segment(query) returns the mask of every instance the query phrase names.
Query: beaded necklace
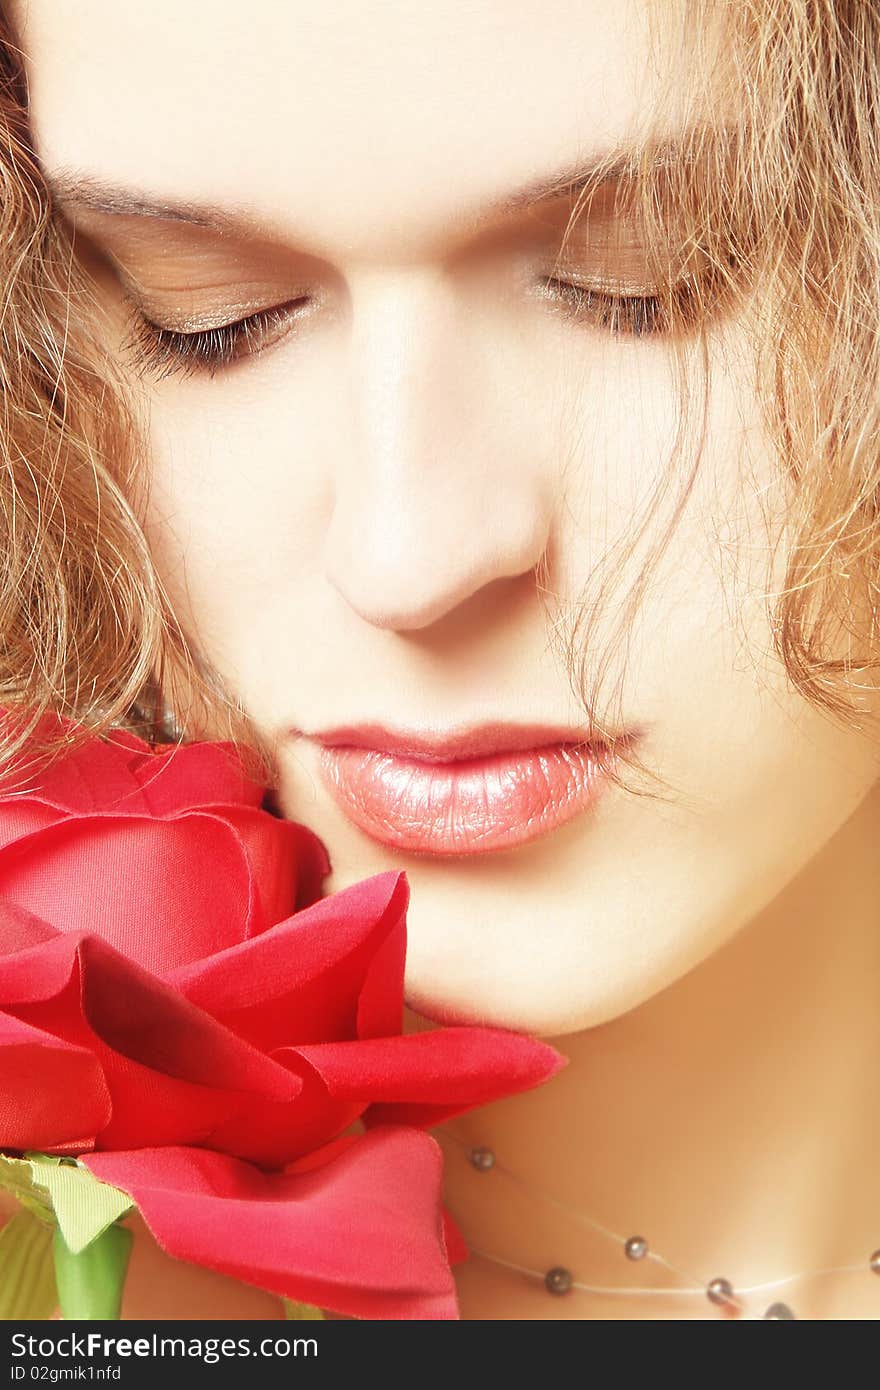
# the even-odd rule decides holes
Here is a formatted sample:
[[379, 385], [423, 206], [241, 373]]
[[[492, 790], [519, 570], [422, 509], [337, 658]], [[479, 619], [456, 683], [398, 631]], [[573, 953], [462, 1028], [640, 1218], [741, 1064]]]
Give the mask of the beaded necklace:
[[[561, 1297], [576, 1291], [595, 1296], [633, 1296], [694, 1298], [707, 1299], [723, 1313], [748, 1314], [748, 1307], [743, 1300], [746, 1295], [764, 1294], [801, 1280], [842, 1273], [870, 1273], [880, 1276], [880, 1247], [866, 1257], [853, 1263], [803, 1271], [774, 1280], [735, 1289], [727, 1278], [717, 1276], [705, 1282], [692, 1279], [690, 1275], [650, 1248], [648, 1241], [642, 1235], [624, 1236], [611, 1230], [595, 1219], [532, 1187], [499, 1161], [492, 1149], [485, 1146], [472, 1146], [443, 1126], [437, 1132], [446, 1135], [464, 1150], [472, 1167], [481, 1175], [498, 1174], [523, 1191], [616, 1243], [623, 1257], [632, 1262], [651, 1261], [688, 1283], [678, 1287], [645, 1287], [592, 1285], [577, 1279], [568, 1267], [556, 1265], [546, 1270], [532, 1269], [468, 1244], [470, 1254], [524, 1277], [530, 1282], [543, 1286], [552, 1297]], [[767, 1320], [792, 1320], [798, 1317], [789, 1304], [775, 1300], [757, 1317]]]

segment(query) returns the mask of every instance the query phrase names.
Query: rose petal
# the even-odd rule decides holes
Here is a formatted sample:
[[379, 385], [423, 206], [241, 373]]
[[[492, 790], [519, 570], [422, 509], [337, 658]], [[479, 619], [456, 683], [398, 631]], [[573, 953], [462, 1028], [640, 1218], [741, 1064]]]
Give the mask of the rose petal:
[[67, 931], [91, 931], [102, 935], [125, 954], [159, 973], [241, 941], [248, 933], [269, 925], [258, 918], [254, 878], [242, 838], [234, 827], [201, 810], [163, 822], [108, 814], [66, 818], [29, 834], [0, 850], [0, 876], [4, 896]]
[[60, 935], [56, 928], [19, 905], [11, 902], [0, 900], [0, 959]]
[[279, 1050], [273, 1055], [295, 1067], [294, 1052], [305, 1058], [322, 1078], [331, 1096], [341, 1100], [360, 1101], [369, 1106], [364, 1117], [367, 1123], [394, 1123], [430, 1126], [479, 1105], [534, 1087], [549, 1078], [565, 1064], [565, 1059], [550, 1046], [506, 1029], [461, 1026], [381, 1039], [311, 1045]]
[[[138, 789], [132, 790], [130, 809], [143, 811], [156, 818], [165, 818], [196, 807], [260, 807], [266, 789], [246, 773], [235, 745], [225, 741], [203, 741], [172, 746], [161, 751], [127, 755], [123, 744], [120, 759], [125, 758], [130, 776]], [[102, 806], [107, 804], [98, 781], [97, 790]], [[123, 800], [119, 809], [129, 809], [128, 802]], [[90, 755], [84, 755], [83, 762], [91, 762]], [[124, 731], [113, 731], [113, 739]]]
[[[0, 799], [0, 852], [0, 873], [7, 895], [63, 929], [95, 930], [153, 969], [170, 969], [254, 935], [316, 900], [330, 865], [326, 850], [314, 832], [264, 810], [265, 789], [245, 773], [242, 757], [233, 744], [209, 741], [155, 751], [128, 731], [114, 730], [40, 762], [30, 786]], [[50, 712], [43, 718], [42, 733], [73, 731], [75, 722]]]
[[99, 1061], [112, 1098], [112, 1116], [97, 1140], [99, 1147], [201, 1142], [217, 1127], [264, 1096], [289, 1105], [302, 1088], [302, 1081], [283, 1066], [250, 1046], [99, 938], [66, 933], [0, 961], [0, 1007], [52, 1035], [91, 1050]]
[[110, 1117], [110, 1096], [98, 1061], [89, 1051], [62, 1040], [0, 1011], [0, 1148], [23, 1150], [69, 1149], [73, 1145], [89, 1148]]
[[454, 1219], [448, 1209], [444, 1208], [443, 1214], [444, 1234], [448, 1258], [451, 1265], [463, 1262], [469, 1257], [469, 1249]]
[[[404, 920], [402, 915], [399, 927], [389, 933], [377, 947], [367, 967], [357, 1006], [357, 1037], [362, 1038], [385, 1037], [401, 1033], [403, 1024], [404, 981], [407, 940]], [[404, 879], [401, 912], [405, 913], [409, 900], [409, 881]]]
[[[162, 818], [199, 805], [237, 805], [259, 807], [265, 790], [247, 774], [236, 746], [230, 741], [209, 740], [153, 749], [132, 732], [114, 728], [104, 737], [90, 737], [50, 761], [40, 771], [33, 799], [64, 813], [104, 812], [113, 810]], [[34, 735], [76, 728], [75, 722], [49, 711], [39, 723]], [[28, 795], [18, 795], [12, 799], [27, 803]]]
[[260, 1096], [246, 1103], [210, 1134], [209, 1146], [276, 1168], [336, 1135], [361, 1116], [370, 1128], [377, 1123], [410, 1124], [424, 1129], [472, 1108], [540, 1084], [558, 1070], [566, 1060], [548, 1045], [506, 1030], [472, 1027], [463, 1027], [382, 1039], [358, 1040], [275, 1049], [271, 1056], [302, 1078], [303, 1089], [294, 1107]]
[[165, 984], [113, 950], [102, 938], [85, 936], [78, 939], [83, 1013], [92, 1029], [108, 1047], [161, 1073], [208, 1086], [220, 1081], [225, 1089], [253, 1092], [289, 1102], [302, 1087], [294, 1076]]
[[[240, 1106], [210, 1132], [205, 1141], [208, 1147], [257, 1163], [268, 1168], [280, 1168], [320, 1147], [349, 1127], [365, 1111], [364, 1101], [331, 1097], [322, 1079], [300, 1054], [289, 1049], [290, 1072], [299, 1078], [302, 1089], [294, 1104], [276, 1101], [262, 1096], [244, 1097]], [[275, 1059], [288, 1055], [282, 1050]]]
[[[361, 998], [375, 955], [386, 937], [397, 935], [400, 941], [390, 950], [393, 958], [405, 947], [405, 915], [409, 892], [405, 874], [387, 870], [322, 899], [251, 940], [168, 973], [167, 982], [240, 1035], [266, 1051], [293, 1043], [355, 1037]], [[364, 1005], [365, 1014], [378, 1017], [388, 1007], [379, 984], [368, 987], [381, 1002]]]
[[355, 1317], [385, 1319], [455, 1319], [459, 1314], [446, 1252], [440, 1199], [442, 1156], [436, 1143], [424, 1134], [406, 1129], [376, 1129], [341, 1150], [334, 1145], [327, 1162], [303, 1172], [262, 1173], [251, 1165], [205, 1150], [179, 1148], [89, 1155], [82, 1160], [95, 1175], [130, 1194], [160, 1246], [171, 1256], [213, 1269], [276, 1294]]

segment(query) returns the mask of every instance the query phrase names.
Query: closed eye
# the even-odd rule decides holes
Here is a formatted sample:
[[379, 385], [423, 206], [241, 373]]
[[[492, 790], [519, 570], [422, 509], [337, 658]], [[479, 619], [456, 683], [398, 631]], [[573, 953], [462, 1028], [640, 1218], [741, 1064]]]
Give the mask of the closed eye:
[[153, 372], [160, 379], [177, 374], [188, 376], [202, 371], [211, 376], [237, 360], [255, 355], [280, 338], [289, 330], [292, 320], [301, 317], [312, 301], [307, 297], [299, 297], [283, 304], [267, 308], [232, 322], [190, 332], [169, 329], [153, 322], [133, 301], [132, 332], [125, 346], [136, 368]]
[[686, 278], [664, 293], [628, 295], [581, 285], [550, 275], [540, 278], [538, 293], [559, 303], [572, 318], [591, 324], [614, 335], [629, 335], [635, 337], [669, 334], [690, 326], [697, 320], [700, 306], [696, 285]]

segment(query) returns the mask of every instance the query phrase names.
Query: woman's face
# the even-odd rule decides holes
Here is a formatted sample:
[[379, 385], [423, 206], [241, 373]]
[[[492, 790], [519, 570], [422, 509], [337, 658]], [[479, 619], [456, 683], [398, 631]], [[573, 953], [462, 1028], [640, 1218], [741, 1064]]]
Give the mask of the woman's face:
[[[406, 869], [412, 888], [407, 998], [430, 1016], [486, 1021], [551, 1034], [596, 1024], [634, 1006], [695, 966], [781, 891], [857, 806], [879, 773], [866, 742], [828, 722], [789, 688], [771, 648], [765, 589], [779, 582], [784, 546], [771, 565], [783, 499], [753, 393], [741, 325], [728, 319], [710, 330], [711, 383], [704, 457], [668, 547], [620, 641], [617, 606], [642, 573], [647, 550], [628, 541], [655, 484], [662, 487], [657, 527], [680, 497], [687, 460], [667, 469], [678, 409], [668, 342], [631, 322], [546, 288], [572, 200], [537, 186], [608, 151], [653, 113], [660, 74], [648, 57], [647, 8], [633, 0], [444, 0], [416, 7], [401, 0], [182, 5], [172, 0], [28, 0], [19, 17], [29, 68], [37, 149], [71, 220], [122, 276], [95, 268], [122, 342], [139, 312], [165, 331], [142, 340], [137, 379], [149, 409], [152, 482], [147, 528], [157, 562], [184, 624], [278, 754], [280, 810], [320, 833], [334, 863], [329, 892], [384, 869]], [[607, 659], [603, 688], [620, 690], [619, 706], [598, 710], [672, 789], [662, 801], [596, 781], [570, 744], [587, 725], [571, 688], [559, 635], [602, 561], [623, 563], [584, 653], [588, 677]], [[600, 204], [594, 231], [568, 246], [566, 280], [599, 291], [595, 246], [616, 244]], [[638, 293], [638, 254], [629, 247], [617, 268]], [[374, 752], [323, 752], [334, 741]]]

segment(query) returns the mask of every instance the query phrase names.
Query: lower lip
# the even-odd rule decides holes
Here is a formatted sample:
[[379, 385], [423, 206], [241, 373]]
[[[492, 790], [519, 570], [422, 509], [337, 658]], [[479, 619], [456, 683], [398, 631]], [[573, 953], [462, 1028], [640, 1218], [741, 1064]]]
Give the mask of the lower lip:
[[447, 762], [432, 762], [370, 749], [347, 746], [321, 747], [320, 771], [337, 803], [354, 824], [378, 842], [406, 851], [438, 855], [472, 855], [516, 847], [550, 833], [590, 808], [609, 781], [590, 745], [556, 745]]

